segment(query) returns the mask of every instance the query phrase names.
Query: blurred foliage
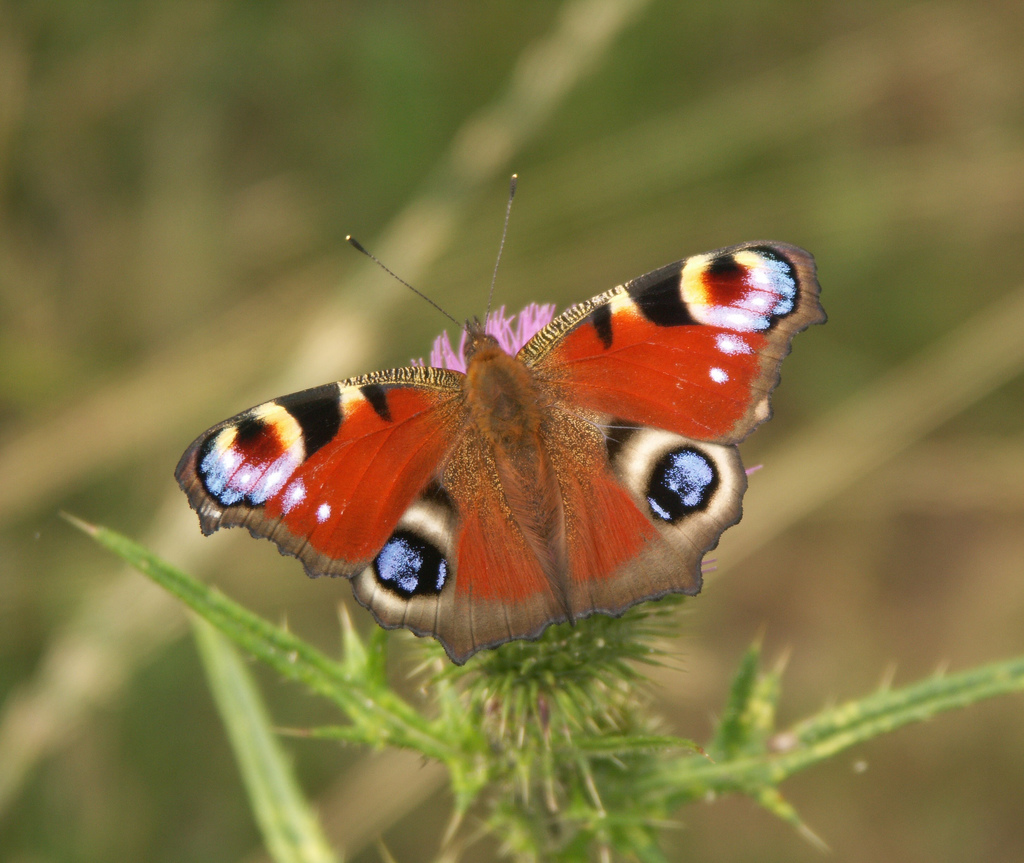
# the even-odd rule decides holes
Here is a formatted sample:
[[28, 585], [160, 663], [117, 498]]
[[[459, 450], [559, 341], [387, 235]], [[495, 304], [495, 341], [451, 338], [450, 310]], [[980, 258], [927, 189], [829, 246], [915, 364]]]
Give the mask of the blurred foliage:
[[[746, 463], [767, 465], [753, 478], [744, 523], [729, 531], [716, 554], [721, 571], [679, 621], [683, 671], [655, 670], [654, 705], [679, 736], [709, 738], [709, 712], [727, 701], [728, 676], [761, 626], [767, 656], [791, 649], [783, 723], [872, 688], [890, 665], [901, 680], [925, 677], [938, 663], [961, 669], [1019, 653], [1024, 612], [1024, 376], [1008, 342], [1001, 376], [949, 377], [968, 397], [897, 450], [838, 483], [740, 559], [745, 536], [801, 492], [760, 504], [754, 493], [778, 487], [782, 452], [881, 381], [894, 395], [865, 431], [814, 439], [842, 467], [872, 428], [884, 439], [921, 388], [905, 369], [987, 310], [1017, 332], [1024, 225], [1024, 13], [1019, 3], [597, 3], [583, 20], [564, 22], [569, 3], [28, 3], [0, 2], [0, 577], [0, 846], [7, 860], [264, 860], [236, 768], [177, 609], [56, 520], [58, 507], [118, 527], [336, 655], [336, 602], [349, 602], [346, 584], [310, 583], [266, 544], [229, 534], [203, 541], [170, 474], [182, 450], [201, 429], [258, 401], [423, 354], [442, 322], [362, 262], [341, 240], [350, 231], [459, 317], [480, 311], [493, 264], [508, 173], [522, 178], [498, 287], [500, 302], [574, 302], [683, 255], [761, 236], [801, 244], [817, 256], [830, 323], [801, 337], [774, 401], [776, 417], [743, 446]], [[1019, 699], [1004, 699], [887, 737], [783, 786], [805, 821], [847, 860], [1022, 860], [1024, 828], [1019, 815], [1024, 746]], [[414, 760], [362, 755], [321, 741], [286, 741], [304, 789], [315, 798], [331, 841], [368, 861], [378, 832], [398, 860], [419, 860], [438, 844], [451, 804], [437, 775]], [[549, 113], [502, 153], [468, 121], [495, 105], [525, 68], [542, 96], [571, 58], [534, 51], [551, 33], [600, 25], [602, 8], [632, 10]], [[743, 799], [693, 809], [673, 842], [681, 853], [724, 860], [818, 860], [818, 852]], [[335, 721], [318, 701], [263, 677], [275, 720], [302, 728]], [[964, 343], [966, 370], [997, 342], [983, 333]], [[415, 654], [396, 645], [392, 677], [400, 688]], [[435, 185], [491, 153], [492, 167]]]

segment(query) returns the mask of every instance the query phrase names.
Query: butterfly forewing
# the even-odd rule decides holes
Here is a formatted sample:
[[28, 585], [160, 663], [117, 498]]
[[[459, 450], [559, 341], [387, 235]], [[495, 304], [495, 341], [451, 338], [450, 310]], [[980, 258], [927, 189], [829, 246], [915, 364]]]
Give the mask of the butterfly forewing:
[[688, 258], [655, 271], [572, 308], [539, 333], [519, 355], [568, 402], [640, 425], [666, 429], [691, 438], [722, 443], [737, 443], [770, 415], [769, 394], [778, 381], [780, 364], [795, 333], [823, 320], [812, 257], [794, 246], [758, 241]]
[[207, 534], [221, 527], [243, 525], [255, 536], [271, 538], [283, 552], [300, 557], [310, 575], [357, 573], [379, 552], [408, 506], [431, 480], [450, 447], [460, 418], [461, 375], [446, 370], [409, 368], [378, 373], [309, 390], [259, 405], [212, 428], [188, 447], [175, 472]]

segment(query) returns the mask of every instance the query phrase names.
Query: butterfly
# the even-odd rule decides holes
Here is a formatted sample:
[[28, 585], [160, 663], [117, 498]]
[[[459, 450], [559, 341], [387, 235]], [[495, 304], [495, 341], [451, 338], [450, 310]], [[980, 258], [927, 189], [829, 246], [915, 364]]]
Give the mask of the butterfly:
[[191, 443], [175, 471], [206, 535], [222, 527], [243, 526], [301, 560], [309, 576], [344, 576], [380, 625], [435, 637], [457, 665], [478, 651], [516, 639], [535, 639], [548, 625], [598, 613], [619, 615], [634, 604], [675, 593], [696, 595], [702, 587], [702, 557], [739, 518], [747, 479], [736, 445], [770, 415], [769, 397], [794, 334], [824, 320], [813, 257], [795, 246], [753, 241], [677, 261], [574, 306], [552, 320], [552, 308], [530, 307], [514, 325], [500, 313], [466, 323], [458, 352], [444, 336], [437, 344], [430, 364], [375, 372], [267, 401], [213, 427]]

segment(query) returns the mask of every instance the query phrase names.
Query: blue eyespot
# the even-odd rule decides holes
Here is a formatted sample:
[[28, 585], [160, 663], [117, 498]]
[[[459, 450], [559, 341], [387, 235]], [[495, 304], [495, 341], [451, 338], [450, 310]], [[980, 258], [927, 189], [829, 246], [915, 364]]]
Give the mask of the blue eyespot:
[[647, 499], [653, 513], [657, 518], [672, 523], [695, 511], [703, 509], [708, 505], [718, 485], [719, 479], [714, 462], [694, 447], [684, 446], [670, 451], [659, 459], [652, 472], [647, 491]]
[[406, 597], [416, 595], [437, 595], [444, 587], [448, 573], [448, 563], [438, 549], [418, 535], [406, 530], [399, 530], [392, 535], [373, 562], [373, 568], [379, 583], [384, 587]]

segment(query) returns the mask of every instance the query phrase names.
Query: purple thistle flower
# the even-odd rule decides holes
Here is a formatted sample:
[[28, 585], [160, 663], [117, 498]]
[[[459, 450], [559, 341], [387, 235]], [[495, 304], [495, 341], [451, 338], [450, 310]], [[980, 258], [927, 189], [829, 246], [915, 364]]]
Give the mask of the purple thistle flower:
[[[486, 318], [485, 332], [495, 338], [503, 350], [513, 356], [538, 332], [554, 319], [555, 308], [553, 304], [530, 303], [517, 315], [506, 317], [504, 305], [491, 313]], [[461, 333], [457, 352], [453, 347], [447, 331], [442, 332], [435, 340], [429, 359], [429, 365], [462, 372], [466, 372], [465, 348], [468, 334], [464, 329]], [[413, 359], [412, 366], [425, 366], [422, 359]]]

